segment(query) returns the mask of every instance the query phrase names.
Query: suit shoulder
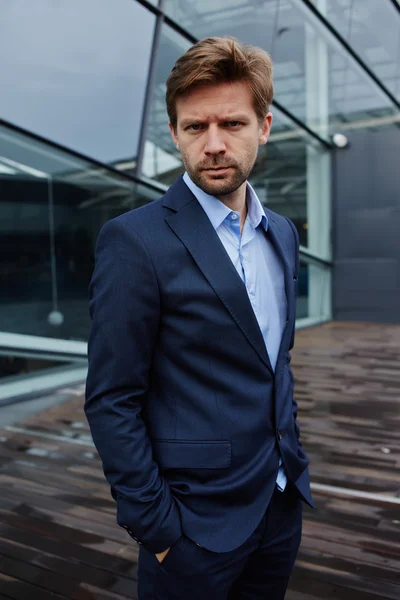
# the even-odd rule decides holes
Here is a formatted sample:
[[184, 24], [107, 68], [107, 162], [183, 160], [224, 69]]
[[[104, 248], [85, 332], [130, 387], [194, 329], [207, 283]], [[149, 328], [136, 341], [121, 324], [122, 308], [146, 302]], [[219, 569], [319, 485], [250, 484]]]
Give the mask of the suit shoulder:
[[162, 203], [163, 197], [157, 199], [137, 208], [132, 209], [115, 217], [109, 221], [119, 226], [131, 228], [131, 227], [140, 228], [143, 226], [150, 225], [153, 220], [158, 218], [162, 213]]
[[102, 227], [100, 233], [103, 233], [103, 230], [113, 231], [124, 231], [128, 234], [137, 235], [142, 238], [154, 237], [155, 233], [164, 222], [164, 209], [162, 205], [163, 197], [160, 198], [140, 207], [132, 209], [113, 218], [108, 220]]
[[265, 207], [264, 206], [265, 213], [267, 217], [277, 223], [278, 227], [282, 229], [282, 230], [289, 233], [291, 229], [295, 229], [294, 223], [287, 217], [281, 215]]

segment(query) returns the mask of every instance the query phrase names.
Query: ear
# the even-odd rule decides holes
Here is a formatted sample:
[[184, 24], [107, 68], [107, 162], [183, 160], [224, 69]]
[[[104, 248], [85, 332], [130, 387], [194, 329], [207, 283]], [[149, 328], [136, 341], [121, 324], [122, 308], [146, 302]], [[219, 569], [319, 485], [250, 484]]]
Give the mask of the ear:
[[179, 143], [177, 133], [176, 127], [175, 129], [172, 124], [169, 121], [169, 127], [173, 141], [178, 150], [179, 150]]
[[269, 112], [268, 113], [265, 117], [262, 124], [259, 129], [259, 145], [265, 145], [268, 139], [272, 122], [272, 114], [273, 113]]

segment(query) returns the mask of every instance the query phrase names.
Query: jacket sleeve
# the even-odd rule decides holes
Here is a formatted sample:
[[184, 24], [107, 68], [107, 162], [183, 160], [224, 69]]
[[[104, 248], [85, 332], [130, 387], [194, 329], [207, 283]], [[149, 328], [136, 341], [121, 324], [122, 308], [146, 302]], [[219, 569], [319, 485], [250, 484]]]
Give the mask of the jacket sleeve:
[[89, 287], [89, 305], [91, 326], [88, 343], [88, 356], [89, 364], [86, 388], [85, 412], [96, 448], [101, 458], [105, 476], [111, 487], [111, 492], [117, 503], [117, 521], [132, 537], [155, 553], [164, 551], [182, 535], [179, 511], [166, 481], [160, 476], [157, 464], [153, 459], [151, 442], [141, 412], [146, 400], [151, 363], [160, 319], [160, 298], [157, 280], [151, 258], [142, 240], [117, 219], [112, 219], [102, 228], [96, 244], [95, 267]]
[[[292, 230], [294, 238], [294, 276], [298, 282], [300, 266], [299, 243], [299, 238], [297, 230], [294, 224], [290, 219], [286, 218]], [[295, 430], [298, 441], [300, 437], [300, 429], [297, 420], [298, 407], [297, 402], [293, 395], [292, 406], [292, 410]], [[289, 348], [289, 352], [294, 347], [295, 331], [295, 324], [294, 322]]]

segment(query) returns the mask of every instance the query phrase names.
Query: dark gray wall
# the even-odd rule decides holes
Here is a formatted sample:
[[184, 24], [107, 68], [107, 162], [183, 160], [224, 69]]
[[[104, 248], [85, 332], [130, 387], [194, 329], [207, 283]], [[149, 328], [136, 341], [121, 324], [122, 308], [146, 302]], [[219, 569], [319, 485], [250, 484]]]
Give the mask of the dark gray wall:
[[353, 133], [349, 137], [350, 147], [335, 152], [333, 174], [334, 189], [333, 198], [333, 237], [334, 251], [333, 300], [334, 318], [340, 320], [360, 320], [380, 322], [400, 322], [400, 128], [392, 128]]

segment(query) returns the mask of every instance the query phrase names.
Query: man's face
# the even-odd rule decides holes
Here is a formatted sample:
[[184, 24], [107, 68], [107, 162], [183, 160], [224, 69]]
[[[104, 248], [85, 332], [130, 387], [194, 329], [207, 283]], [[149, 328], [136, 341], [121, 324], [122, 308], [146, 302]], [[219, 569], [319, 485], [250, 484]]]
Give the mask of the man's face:
[[218, 197], [230, 194], [239, 188], [247, 179], [255, 163], [259, 146], [266, 143], [268, 137], [272, 119], [271, 113], [266, 114], [264, 121], [260, 124], [253, 106], [251, 91], [245, 82], [237, 82], [200, 86], [190, 91], [184, 96], [177, 99], [177, 125], [175, 131], [170, 123], [170, 128], [173, 139], [180, 151], [184, 165], [193, 182], [207, 193]]

